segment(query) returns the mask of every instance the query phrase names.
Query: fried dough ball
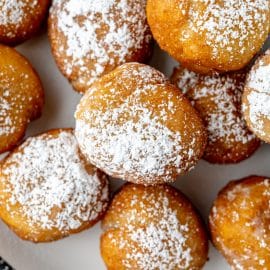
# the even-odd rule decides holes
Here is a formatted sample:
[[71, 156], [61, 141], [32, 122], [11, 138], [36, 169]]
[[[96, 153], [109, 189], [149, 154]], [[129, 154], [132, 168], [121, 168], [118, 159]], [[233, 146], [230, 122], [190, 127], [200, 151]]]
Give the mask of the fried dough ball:
[[0, 43], [8, 45], [17, 45], [32, 37], [39, 29], [47, 14], [50, 2], [50, 0], [0, 0]]
[[247, 0], [243, 1], [237, 0], [179, 0], [147, 0], [147, 18], [154, 37], [162, 48], [183, 65], [193, 71], [205, 74], [209, 74], [215, 71], [224, 72], [241, 69], [246, 65], [261, 48], [268, 35], [270, 28], [270, 0]]
[[188, 199], [181, 193], [175, 189], [167, 185], [161, 185], [154, 187], [147, 187], [139, 185], [127, 184], [121, 190], [114, 198], [104, 218], [102, 225], [104, 231], [101, 237], [101, 254], [108, 270], [116, 269], [121, 270], [133, 269], [140, 270], [150, 270], [163, 269], [170, 270], [191, 269], [196, 270], [201, 269], [207, 260], [208, 246], [208, 239], [202, 223], [197, 213]]
[[213, 242], [217, 248], [225, 257], [233, 269], [270, 269], [270, 259], [269, 255], [270, 251], [270, 182], [269, 178], [256, 176], [251, 176], [239, 181], [234, 181], [228, 184], [219, 194], [214, 203], [210, 216], [210, 228]]
[[0, 45], [0, 153], [10, 150], [22, 139], [25, 133], [27, 126], [30, 121], [40, 117], [42, 108], [44, 103], [44, 94], [40, 79], [28, 61], [21, 55], [13, 49], [2, 45]]
[[77, 233], [94, 225], [101, 217], [106, 209], [108, 202], [108, 184], [106, 175], [91, 165], [87, 163], [80, 153], [75, 137], [71, 129], [60, 129], [47, 132], [35, 137], [29, 138], [20, 146], [13, 151], [2, 163], [0, 173], [0, 217], [17, 235], [23, 239], [35, 242], [47, 242], [59, 239], [74, 233]]
[[189, 102], [175, 86], [169, 83], [163, 74], [149, 66], [136, 63], [129, 63], [121, 66], [95, 82], [79, 103], [75, 114], [76, 122], [75, 134], [82, 152], [90, 162], [111, 176], [135, 183], [150, 185], [167, 182], [172, 182], [176, 180], [177, 175], [185, 173], [195, 165], [202, 155], [206, 144], [206, 133], [201, 119]]
[[246, 76], [246, 72], [242, 71], [224, 74], [222, 75], [217, 74], [209, 75], [200, 75], [181, 67], [175, 69], [171, 79], [188, 97], [195, 108], [200, 114], [204, 121], [208, 132], [208, 144], [204, 153], [204, 159], [212, 163], [237, 163], [251, 156], [260, 145], [260, 141], [248, 130], [241, 112], [241, 102]]
[[266, 54], [260, 57], [255, 64], [251, 70], [249, 74], [247, 79], [243, 96], [243, 114], [248, 126], [256, 135], [258, 137], [265, 142], [270, 143], [270, 48], [266, 53]]
[[75, 90], [84, 93], [96, 79], [109, 72], [118, 66], [127, 62], [146, 62], [150, 57], [152, 53], [152, 36], [146, 18], [146, 0], [80, 0], [53, 0], [52, 6], [49, 19], [49, 35], [53, 54], [57, 64], [64, 76], [68, 78]]

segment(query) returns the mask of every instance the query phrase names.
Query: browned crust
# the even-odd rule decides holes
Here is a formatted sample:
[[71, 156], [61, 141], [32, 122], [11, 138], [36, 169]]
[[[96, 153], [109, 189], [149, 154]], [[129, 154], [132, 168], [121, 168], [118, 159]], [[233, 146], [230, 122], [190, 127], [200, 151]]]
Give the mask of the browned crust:
[[[195, 209], [187, 198], [181, 192], [170, 186], [166, 185], [160, 185], [156, 187], [146, 187], [142, 185], [125, 184], [115, 196], [102, 222], [103, 232], [100, 242], [100, 248], [103, 259], [108, 269], [112, 270], [121, 269], [126, 269], [122, 262], [126, 252], [131, 253], [134, 251], [127, 248], [119, 248], [120, 243], [118, 242], [120, 236], [127, 240], [132, 242], [128, 235], [127, 230], [125, 226], [129, 223], [136, 228], [140, 229], [145, 227], [150, 223], [152, 224], [157, 221], [159, 214], [155, 213], [156, 217], [152, 218], [150, 213], [148, 217], [148, 210], [150, 210], [153, 203], [145, 198], [144, 194], [158, 198], [161, 193], [168, 199], [169, 206], [175, 211], [179, 213], [178, 218], [183, 222], [189, 220], [192, 232], [189, 236], [188, 242], [190, 246], [194, 261], [190, 264], [192, 269], [201, 269], [207, 259], [208, 249], [208, 240], [204, 225], [203, 224]], [[134, 269], [142, 269], [136, 265], [136, 262], [131, 259], [129, 262]], [[130, 214], [135, 212], [138, 217], [129, 222]], [[141, 203], [139, 204], [132, 205], [132, 199], [134, 196]], [[160, 213], [162, 219], [162, 209]]]
[[[36, 231], [29, 230], [29, 227], [27, 226], [27, 222], [22, 216], [18, 215], [21, 221], [21, 223], [14, 219], [10, 216], [8, 211], [0, 205], [0, 216], [3, 222], [18, 236], [22, 239], [36, 243], [42, 243], [55, 241], [83, 231], [92, 227], [98, 222], [102, 219], [106, 211], [106, 209], [99, 213], [99, 215], [94, 220], [83, 222], [81, 226], [77, 229], [71, 229], [68, 231], [61, 231], [55, 228], [49, 229], [42, 229], [35, 227]], [[68, 132], [73, 134], [73, 128], [59, 128], [50, 130], [45, 133], [41, 133], [31, 138], [36, 138], [44, 135], [47, 137], [51, 136], [56, 137], [63, 132]], [[0, 164], [0, 177], [1, 179], [2, 169], [5, 165], [6, 161], [8, 161], [11, 156], [17, 153], [22, 151], [24, 145], [22, 144], [16, 148], [3, 159]], [[104, 187], [108, 182], [108, 177], [102, 172], [98, 169], [98, 173]], [[90, 171], [93, 170], [93, 166], [86, 162], [85, 158], [81, 155], [82, 162], [85, 164], [86, 169]], [[18, 227], [18, 222], [20, 224]], [[2, 202], [2, 204], [6, 204]]]
[[[258, 269], [267, 269], [270, 267], [269, 252], [268, 250], [260, 246], [260, 241], [265, 240], [269, 248], [269, 225], [270, 223], [268, 214], [269, 210], [269, 198], [262, 194], [269, 192], [269, 186], [265, 181], [269, 177], [257, 176], [250, 176], [242, 179], [229, 182], [219, 193], [212, 207], [209, 218], [209, 223], [212, 241], [221, 254], [225, 257], [229, 264], [234, 268], [241, 260], [241, 266], [245, 269], [251, 268]], [[260, 265], [260, 260], [264, 260], [264, 264]], [[251, 250], [249, 256], [247, 250]], [[247, 223], [251, 224], [247, 226]]]
[[[9, 117], [14, 120], [15, 131], [5, 136], [0, 136], [0, 153], [2, 153], [13, 149], [24, 136], [27, 126], [29, 122], [38, 119], [41, 115], [45, 100], [44, 95], [44, 90], [39, 76], [28, 60], [14, 49], [0, 44], [0, 69], [5, 79], [9, 81], [11, 88], [6, 90], [10, 92], [9, 101], [12, 105], [13, 110], [9, 113]], [[28, 78], [25, 81], [23, 86], [22, 81], [21, 74], [27, 74]], [[6, 81], [2, 86], [0, 81], [0, 93], [4, 92], [6, 85]], [[10, 69], [10, 66], [17, 71], [14, 74], [14, 70]]]
[[[25, 18], [20, 24], [15, 26], [11, 25], [0, 25], [0, 43], [5, 44], [10, 46], [14, 46], [18, 45], [31, 38], [38, 33], [40, 29], [48, 14], [48, 10], [52, 0], [38, 0], [40, 6], [33, 13], [26, 9], [25, 11]], [[9, 34], [10, 32], [14, 34], [14, 37]], [[1, 13], [1, 8], [0, 11]]]
[[[231, 139], [235, 141], [228, 142], [223, 138], [216, 139], [214, 142], [209, 139], [204, 153], [203, 158], [207, 161], [214, 164], [235, 164], [240, 162], [248, 158], [254, 154], [256, 150], [260, 147], [261, 141], [254, 137], [255, 138], [246, 143], [238, 142], [233, 138]], [[196, 91], [196, 88], [200, 88], [205, 85], [203, 79], [205, 78], [204, 75], [198, 75], [200, 76], [198, 81], [193, 88], [190, 87], [185, 95], [192, 103], [194, 107], [202, 118], [207, 128], [207, 119], [212, 113], [216, 111], [217, 105], [212, 102], [209, 98], [211, 95], [210, 93], [207, 99], [207, 95], [194, 101], [194, 91]], [[243, 70], [241, 71], [228, 73], [220, 75], [220, 77], [225, 76], [229, 76], [237, 80], [237, 84], [239, 85], [244, 83], [247, 70]], [[171, 81], [178, 87], [178, 81], [182, 79], [183, 66], [175, 68], [171, 77]], [[237, 115], [240, 116], [242, 115], [241, 103], [234, 104], [237, 108]], [[225, 117], [227, 115], [224, 113]], [[252, 134], [250, 131], [250, 135]]]

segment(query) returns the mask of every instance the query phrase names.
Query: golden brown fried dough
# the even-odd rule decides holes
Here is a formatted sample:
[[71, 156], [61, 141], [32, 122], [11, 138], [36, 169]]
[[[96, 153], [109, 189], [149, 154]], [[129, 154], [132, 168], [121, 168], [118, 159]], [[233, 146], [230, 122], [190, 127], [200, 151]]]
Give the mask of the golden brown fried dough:
[[260, 141], [248, 130], [241, 112], [241, 102], [246, 76], [246, 71], [233, 72], [221, 75], [217, 74], [209, 75], [200, 75], [181, 67], [175, 69], [171, 79], [190, 100], [194, 107], [199, 113], [204, 121], [208, 132], [208, 143], [203, 158], [212, 163], [237, 163], [251, 156], [260, 145]]
[[98, 170], [93, 166], [85, 162], [85, 160], [81, 155], [72, 129], [59, 129], [49, 131], [38, 136], [27, 139], [24, 143], [13, 151], [2, 163], [0, 173], [0, 217], [17, 235], [23, 239], [36, 242], [46, 242], [56, 240], [74, 233], [77, 233], [94, 225], [101, 217], [106, 209], [108, 201], [108, 182], [105, 174]]
[[146, 0], [90, 0], [86, 1], [68, 0], [59, 1], [53, 0], [49, 21], [49, 35], [53, 54], [57, 64], [62, 72], [71, 82], [76, 91], [85, 92], [94, 81], [99, 77], [111, 71], [118, 66], [127, 62], [144, 62], [148, 60], [152, 53], [152, 36], [146, 18]]
[[131, 182], [149, 185], [175, 181], [177, 176], [186, 172], [192, 168], [202, 156], [206, 143], [206, 133], [201, 119], [188, 101], [174, 85], [170, 84], [163, 74], [149, 66], [136, 63], [129, 63], [123, 65], [95, 82], [79, 103], [75, 116], [76, 120], [76, 129], [75, 134], [82, 152], [90, 162], [111, 176], [121, 178]]
[[162, 48], [183, 65], [191, 70], [201, 73], [211, 73], [214, 71], [226, 72], [243, 68], [261, 48], [268, 35], [270, 28], [270, 4], [269, 0], [247, 0], [243, 1], [235, 0], [180, 0], [147, 0], [147, 18], [154, 37]]
[[252, 68], [249, 74], [247, 79], [243, 96], [243, 109], [244, 117], [246, 121], [248, 126], [256, 135], [258, 137], [265, 142], [270, 143], [270, 48], [266, 53], [266, 54], [260, 57]]
[[165, 185], [161, 185], [154, 187], [145, 187], [140, 185], [126, 184], [114, 198], [103, 221], [103, 228], [104, 232], [101, 238], [101, 253], [108, 270], [122, 270], [131, 269], [142, 270], [165, 269], [171, 270], [184, 269], [192, 269], [196, 270], [201, 269], [207, 260], [208, 246], [207, 236], [202, 223], [197, 213], [187, 198], [181, 193], [172, 187]]
[[23, 42], [28, 39], [32, 37], [40, 28], [41, 24], [44, 20], [47, 14], [50, 2], [50, 0], [0, 0], [0, 43], [8, 45], [16, 45]]
[[270, 269], [270, 259], [269, 255], [270, 251], [270, 180], [266, 177], [252, 176], [238, 181], [234, 181], [228, 184], [219, 194], [214, 203], [210, 216], [210, 228], [213, 242], [217, 248], [225, 257], [233, 269]]
[[28, 124], [32, 120], [36, 119], [40, 116], [44, 101], [44, 97], [43, 88], [41, 84], [41, 81], [29, 62], [21, 55], [13, 49], [2, 45], [0, 45], [0, 153], [7, 151], [14, 147], [24, 135]]

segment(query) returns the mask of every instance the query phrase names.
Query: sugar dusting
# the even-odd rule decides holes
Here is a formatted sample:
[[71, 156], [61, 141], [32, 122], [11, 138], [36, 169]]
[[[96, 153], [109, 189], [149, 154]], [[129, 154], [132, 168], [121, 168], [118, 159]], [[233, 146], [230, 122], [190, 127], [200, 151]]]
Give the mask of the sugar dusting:
[[106, 208], [108, 197], [108, 187], [106, 182], [106, 178], [101, 179], [96, 169], [92, 168], [91, 173], [87, 170], [79, 155], [79, 152], [76, 140], [73, 134], [67, 131], [61, 131], [57, 138], [46, 134], [27, 139], [17, 152], [8, 157], [3, 166], [2, 177], [7, 183], [4, 192], [4, 196], [9, 198], [5, 207], [9, 210], [11, 217], [14, 213], [12, 211], [14, 205], [20, 204], [19, 210], [21, 215], [25, 217], [28, 221], [29, 226], [34, 230], [35, 226], [39, 226], [43, 229], [47, 229], [56, 228], [64, 232], [69, 230], [78, 228], [85, 222], [95, 220], [100, 213]]
[[[225, 256], [231, 259], [232, 263], [232, 269], [247, 269], [248, 266], [251, 269], [266, 269], [267, 265], [269, 265], [269, 257], [268, 255], [270, 251], [269, 244], [269, 229], [267, 225], [270, 215], [270, 180], [262, 177], [252, 182], [248, 179], [249, 182], [244, 181], [236, 184], [230, 188], [222, 192], [219, 196], [217, 200], [210, 216], [210, 223], [212, 228], [228, 226], [241, 227], [241, 231], [234, 231], [234, 235], [231, 235], [232, 239], [228, 243], [228, 239], [224, 239], [221, 234], [216, 234], [215, 240]], [[238, 232], [244, 236], [241, 238], [235, 237]], [[245, 234], [249, 235], [248, 237], [244, 237]], [[227, 224], [229, 220], [231, 224]], [[236, 246], [238, 249], [234, 250]]]
[[2, 95], [1, 97], [0, 95], [0, 137], [3, 136], [7, 136], [11, 134], [16, 131], [16, 129], [10, 116], [10, 114], [13, 108], [12, 104], [5, 98], [9, 96], [9, 91], [4, 91]]
[[[190, 19], [188, 25], [187, 30], [183, 35], [184, 39], [190, 39], [190, 28], [195, 33], [201, 33], [206, 35], [206, 43], [212, 51], [212, 58], [214, 59], [221, 53], [225, 53], [231, 56], [230, 61], [236, 61], [238, 57], [239, 59], [248, 52], [255, 50], [254, 46], [258, 39], [264, 39], [267, 35], [269, 31], [261, 31], [269, 24], [270, 8], [270, 4], [269, 0], [250, 0], [246, 1], [240, 0], [221, 1], [215, 0], [193, 0], [189, 10]], [[203, 12], [197, 10], [198, 4], [204, 7]], [[237, 53], [235, 52], [235, 48], [237, 48]]]
[[[145, 101], [143, 97], [159, 91], [156, 83], [152, 83], [153, 78], [157, 77], [161, 84], [168, 83], [163, 75], [149, 67], [142, 65], [137, 68], [133, 68], [133, 64], [120, 67], [123, 71], [119, 80], [123, 80], [126, 84], [130, 77], [137, 81], [137, 85], [132, 85], [134, 91], [115, 108], [109, 103], [113, 101], [105, 95], [102, 101], [107, 103], [105, 112], [99, 109], [90, 110], [84, 111], [84, 119], [79, 119], [78, 114], [80, 108], [85, 106], [99, 90], [93, 86], [83, 99], [77, 109], [76, 118], [76, 135], [81, 149], [89, 159], [90, 162], [103, 169], [110, 175], [116, 175], [124, 180], [129, 175], [133, 175], [135, 179], [143, 179], [144, 182], [151, 184], [155, 176], [160, 176], [166, 181], [173, 181], [169, 167], [175, 168], [178, 174], [189, 169], [195, 162], [194, 157], [195, 153], [194, 148], [196, 144], [196, 138], [193, 138], [188, 145], [182, 143], [182, 135], [169, 129], [165, 124], [167, 119], [177, 110], [176, 105], [172, 102], [165, 103], [160, 102], [159, 107], [159, 113], [152, 109], [150, 101]], [[173, 97], [172, 93], [168, 93], [169, 100]], [[117, 89], [111, 89], [112, 96]], [[178, 99], [183, 97], [179, 94]], [[130, 87], [126, 85], [127, 89]]]
[[[267, 54], [262, 58], [258, 62], [251, 71], [246, 83], [247, 99], [248, 104], [244, 104], [243, 109], [244, 112], [248, 112], [248, 116], [250, 121], [252, 125], [252, 129], [257, 133], [262, 135], [266, 135], [264, 128], [265, 126], [264, 119], [270, 120], [270, 69], [269, 58], [270, 60], [269, 50]], [[268, 61], [268, 64], [265, 62]]]
[[114, 239], [114, 234], [108, 230], [108, 237], [112, 239], [112, 243], [118, 243], [118, 248], [123, 251], [124, 256], [122, 263], [125, 269], [134, 269], [134, 264], [139, 269], [149, 270], [158, 269], [164, 270], [185, 269], [189, 269], [193, 259], [192, 251], [188, 243], [188, 239], [190, 231], [190, 225], [191, 221], [188, 219], [181, 222], [177, 216], [177, 210], [171, 208], [168, 195], [162, 191], [157, 196], [146, 190], [138, 196], [135, 190], [131, 198], [124, 205], [120, 204], [116, 205], [118, 209], [134, 209], [130, 212], [122, 211], [116, 214], [120, 216], [120, 220], [124, 220], [125, 224], [114, 224], [114, 229], [115, 227], [121, 232], [117, 234], [117, 239]]
[[133, 1], [127, 0], [101, 0], [97, 1], [93, 0], [69, 0], [65, 1], [59, 0], [54, 0], [50, 13], [52, 18], [57, 20], [57, 27], [60, 32], [63, 33], [66, 39], [65, 45], [59, 48], [59, 54], [65, 53], [68, 58], [64, 62], [64, 67], [66, 75], [71, 75], [75, 69], [79, 72], [78, 80], [83, 80], [87, 77], [84, 83], [91, 85], [95, 79], [101, 75], [109, 65], [115, 67], [127, 61], [131, 56], [135, 52], [143, 48], [143, 44], [149, 44], [152, 38], [146, 20], [145, 8], [146, 4], [146, 0], [137, 0]]
[[[0, 5], [0, 25], [5, 26], [12, 25], [17, 27], [17, 29], [25, 18], [26, 15], [29, 10], [33, 10], [37, 8], [38, 6], [38, 0], [1, 0]], [[11, 37], [15, 35], [14, 31], [10, 31], [7, 35]]]
[[213, 143], [220, 140], [224, 141], [228, 144], [238, 142], [245, 144], [255, 139], [254, 135], [248, 131], [244, 120], [241, 114], [241, 102], [245, 79], [246, 75], [243, 73], [236, 73], [221, 75], [216, 74], [209, 76], [200, 75], [188, 70], [188, 69], [181, 68], [177, 71], [176, 69], [174, 81], [177, 85], [191, 100], [196, 107], [195, 102], [199, 102], [205, 98], [209, 100], [208, 105], [212, 101], [216, 106], [209, 106], [209, 108], [204, 107], [203, 113], [208, 133], [209, 140]]
[[[27, 107], [27, 105], [32, 103], [33, 99], [41, 98], [41, 93], [38, 93], [34, 98], [27, 90], [31, 91], [31, 84], [29, 81], [29, 74], [22, 72], [19, 74], [20, 82], [17, 82], [16, 79], [18, 76], [18, 72], [17, 67], [10, 65], [9, 64], [8, 71], [0, 71], [0, 130], [0, 136], [5, 137], [12, 136], [19, 128], [22, 124], [22, 126], [29, 122], [31, 115], [28, 114], [33, 110], [39, 108], [35, 108], [36, 104], [34, 104], [34, 108], [30, 111]], [[16, 75], [11, 75], [16, 72]]]

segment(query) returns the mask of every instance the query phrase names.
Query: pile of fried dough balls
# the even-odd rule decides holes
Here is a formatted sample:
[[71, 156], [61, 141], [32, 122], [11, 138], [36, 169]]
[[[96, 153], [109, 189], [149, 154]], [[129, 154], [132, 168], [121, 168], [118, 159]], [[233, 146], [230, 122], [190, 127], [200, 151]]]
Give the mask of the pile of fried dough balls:
[[[187, 197], [169, 184], [195, 167], [201, 157], [212, 164], [235, 164], [249, 158], [263, 142], [270, 143], [270, 50], [262, 50], [270, 31], [270, 0], [98, 0], [1, 0], [0, 8], [0, 153], [10, 152], [0, 163], [0, 217], [20, 238], [37, 243], [54, 241], [89, 228], [101, 220], [103, 232], [100, 241], [100, 252], [108, 270], [165, 270], [202, 269], [208, 258], [208, 232], [198, 212]], [[212, 241], [233, 269], [270, 269], [270, 181], [269, 177], [251, 176], [229, 183], [218, 195], [210, 212], [209, 227]], [[57, 128], [26, 139], [22, 142], [29, 122], [40, 117], [46, 96], [39, 76], [27, 59], [11, 47], [21, 43], [38, 33], [47, 20], [48, 34], [53, 56], [58, 67], [76, 91], [83, 95], [75, 113], [75, 128]], [[153, 53], [153, 40], [179, 63], [169, 79], [163, 74], [147, 64]], [[109, 187], [109, 177], [124, 179], [128, 182], [111, 198]]]

